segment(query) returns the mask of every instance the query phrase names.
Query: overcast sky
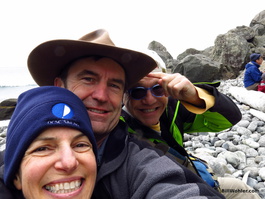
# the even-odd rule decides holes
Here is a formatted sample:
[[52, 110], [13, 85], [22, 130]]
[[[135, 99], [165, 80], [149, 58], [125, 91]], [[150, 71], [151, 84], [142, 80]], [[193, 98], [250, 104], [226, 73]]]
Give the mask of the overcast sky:
[[223, 34], [237, 26], [245, 25], [248, 26], [253, 18], [264, 9], [264, 0], [224, 0], [220, 1], [214, 0], [119, 0], [5, 0], [0, 1], [0, 21], [1, 26], [0, 31], [0, 67], [26, 67], [28, 55], [33, 48], [39, 44], [48, 40], [57, 39], [77, 39], [86, 34], [96, 29], [101, 28], [108, 30], [113, 41], [118, 46], [135, 49], [140, 49], [147, 48], [149, 43], [154, 40], [159, 42], [164, 45], [174, 58], [188, 48], [194, 48], [201, 50], [214, 45], [214, 40], [219, 34]]

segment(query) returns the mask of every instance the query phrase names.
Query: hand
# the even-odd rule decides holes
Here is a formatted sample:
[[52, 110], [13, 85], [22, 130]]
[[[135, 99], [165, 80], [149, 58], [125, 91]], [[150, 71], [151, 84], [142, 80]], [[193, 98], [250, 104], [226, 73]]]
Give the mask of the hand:
[[194, 85], [184, 76], [178, 73], [170, 74], [169, 74], [158, 72], [154, 73], [151, 73], [147, 75], [148, 77], [157, 78], [159, 79], [158, 84], [159, 84], [163, 87], [165, 94], [166, 97], [170, 96], [176, 99], [188, 102], [196, 106], [204, 106], [205, 104], [204, 100], [200, 99]]

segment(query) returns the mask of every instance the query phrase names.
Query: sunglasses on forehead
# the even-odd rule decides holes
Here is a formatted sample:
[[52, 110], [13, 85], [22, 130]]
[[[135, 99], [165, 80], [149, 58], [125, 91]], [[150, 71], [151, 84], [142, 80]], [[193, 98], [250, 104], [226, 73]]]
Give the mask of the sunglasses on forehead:
[[131, 98], [133, 98], [135, 100], [140, 100], [147, 96], [147, 91], [150, 90], [152, 95], [155, 97], [160, 97], [164, 96], [164, 91], [162, 87], [158, 84], [157, 84], [153, 86], [148, 88], [144, 87], [135, 87], [128, 90], [128, 92]]

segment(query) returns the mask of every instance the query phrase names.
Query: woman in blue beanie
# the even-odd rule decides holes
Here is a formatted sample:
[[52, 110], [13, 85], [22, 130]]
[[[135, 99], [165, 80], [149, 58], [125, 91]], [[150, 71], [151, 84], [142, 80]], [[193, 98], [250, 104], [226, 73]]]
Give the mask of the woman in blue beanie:
[[7, 133], [6, 150], [4, 160], [5, 165], [4, 174], [4, 181], [7, 187], [14, 191], [17, 198], [24, 198], [28, 199], [33, 198], [83, 198], [90, 198], [94, 188], [96, 178], [97, 166], [96, 162], [97, 152], [97, 148], [95, 139], [87, 112], [81, 100], [71, 92], [62, 88], [51, 86], [44, 86], [26, 91], [19, 96], [17, 105], [9, 124]]
[[259, 69], [259, 68], [263, 61], [263, 56], [262, 58], [261, 54], [254, 53], [250, 55], [250, 62], [246, 64], [245, 68], [244, 81], [244, 87], [248, 90], [258, 90], [258, 86], [261, 80], [265, 80], [265, 73], [262, 73]]

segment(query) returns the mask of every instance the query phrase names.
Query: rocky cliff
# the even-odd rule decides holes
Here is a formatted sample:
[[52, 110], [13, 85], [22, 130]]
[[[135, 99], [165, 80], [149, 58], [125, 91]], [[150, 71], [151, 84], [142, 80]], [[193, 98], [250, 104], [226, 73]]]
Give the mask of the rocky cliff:
[[201, 51], [191, 48], [182, 53], [175, 59], [170, 54], [162, 44], [156, 41], [152, 41], [147, 48], [154, 51], [164, 60], [169, 71], [173, 73], [177, 72], [183, 74], [193, 82], [209, 82], [217, 80], [223, 80], [237, 78], [243, 70], [245, 65], [249, 60], [249, 55], [252, 53], [260, 53], [265, 57], [265, 10], [263, 10], [252, 19], [249, 26], [238, 26], [224, 34], [218, 35], [214, 42], [214, 46], [211, 46]]

